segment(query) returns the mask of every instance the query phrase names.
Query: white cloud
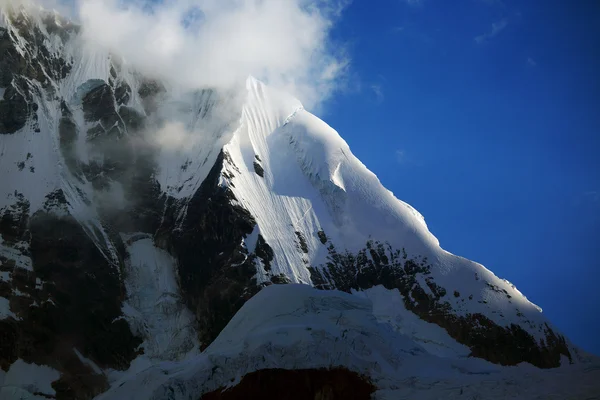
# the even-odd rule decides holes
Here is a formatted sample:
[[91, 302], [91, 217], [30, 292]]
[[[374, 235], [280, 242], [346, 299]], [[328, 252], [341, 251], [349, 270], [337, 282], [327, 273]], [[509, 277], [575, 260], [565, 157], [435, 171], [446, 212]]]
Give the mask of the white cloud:
[[483, 34], [478, 36], [474, 39], [477, 44], [482, 44], [489, 40], [490, 40], [498, 35], [507, 27], [508, 23], [509, 22], [505, 19], [500, 20], [500, 21], [493, 23], [489, 32]]
[[159, 1], [147, 0], [39, 0], [43, 5], [63, 9], [74, 8], [86, 39], [108, 48], [147, 74], [170, 77], [187, 87], [229, 87], [251, 75], [271, 85], [285, 90], [296, 96], [310, 109], [316, 107], [338, 90], [350, 63], [344, 52], [331, 42], [329, 33], [349, 0], [166, 0]]
[[399, 149], [395, 151], [395, 156], [398, 163], [404, 163], [406, 160], [406, 154], [404, 150]]
[[383, 88], [382, 85], [378, 84], [373, 84], [369, 86], [371, 87], [370, 88], [373, 92], [375, 96], [375, 100], [378, 104], [383, 102], [385, 97], [383, 92]]

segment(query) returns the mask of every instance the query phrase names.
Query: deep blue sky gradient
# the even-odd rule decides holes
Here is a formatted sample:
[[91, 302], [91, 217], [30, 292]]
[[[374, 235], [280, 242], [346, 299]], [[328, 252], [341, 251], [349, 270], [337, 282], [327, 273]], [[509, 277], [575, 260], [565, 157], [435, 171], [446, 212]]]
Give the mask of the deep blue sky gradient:
[[[529, 299], [541, 306], [553, 323], [582, 348], [600, 356], [600, 93], [600, 1], [589, 0], [565, 1], [424, 0], [414, 6], [403, 0], [355, 1], [346, 9], [334, 32], [334, 37], [347, 45], [353, 75], [347, 92], [335, 97], [329, 104], [323, 118], [341, 133], [355, 153], [395, 195], [419, 209], [444, 249], [476, 261], [514, 283]], [[474, 38], [495, 31], [492, 24], [502, 28], [479, 43]]]

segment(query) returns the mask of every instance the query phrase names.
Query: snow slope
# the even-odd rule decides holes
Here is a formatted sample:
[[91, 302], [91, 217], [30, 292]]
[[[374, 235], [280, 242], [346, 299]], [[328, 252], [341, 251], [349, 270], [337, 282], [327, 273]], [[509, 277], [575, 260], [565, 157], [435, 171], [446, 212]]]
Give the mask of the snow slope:
[[147, 234], [139, 233], [128, 235], [123, 235], [127, 248], [129, 259], [126, 263], [126, 277], [127, 299], [123, 306], [125, 316], [133, 330], [145, 339], [143, 345], [145, 357], [158, 360], [177, 360], [198, 347], [197, 339], [195, 335], [193, 316], [185, 306], [180, 296], [177, 282], [175, 260], [165, 251], [155, 247], [151, 237]]
[[369, 300], [337, 291], [318, 291], [306, 285], [274, 285], [266, 288], [245, 304], [209, 348], [202, 354], [181, 362], [167, 362], [156, 365], [113, 385], [112, 389], [98, 398], [103, 400], [122, 399], [179, 399], [198, 398], [203, 394], [221, 387], [235, 385], [246, 373], [266, 368], [300, 369], [343, 366], [353, 371], [370, 376], [378, 390], [375, 394], [375, 399], [397, 399], [401, 398], [440, 399], [482, 398], [491, 399], [545, 399], [549, 398], [574, 399], [594, 398], [597, 393], [597, 380], [600, 376], [600, 364], [567, 367], [555, 370], [539, 370], [525, 364], [515, 367], [501, 367], [479, 359], [456, 356], [443, 358], [430, 353], [421, 345], [402, 333], [394, 330], [387, 324], [377, 322]]
[[[51, 382], [58, 379], [61, 373], [46, 366], [40, 366], [33, 364], [29, 364], [21, 360], [17, 360], [6, 373], [0, 370], [0, 400], [27, 399], [43, 399], [55, 395], [55, 390], [51, 387]], [[37, 396], [32, 394], [37, 392]]]

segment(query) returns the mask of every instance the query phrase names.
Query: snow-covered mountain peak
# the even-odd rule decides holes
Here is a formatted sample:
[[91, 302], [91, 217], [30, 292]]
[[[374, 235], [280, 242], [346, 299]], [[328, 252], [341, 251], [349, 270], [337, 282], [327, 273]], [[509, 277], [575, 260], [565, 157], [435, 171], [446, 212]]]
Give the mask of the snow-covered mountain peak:
[[[284, 352], [284, 367], [316, 368], [331, 363], [363, 373], [371, 366], [377, 383], [407, 378], [391, 366], [404, 356], [413, 363], [443, 357], [466, 371], [464, 357], [475, 358], [480, 371], [491, 364], [509, 366], [527, 363], [543, 369], [581, 363], [587, 359], [511, 284], [480, 265], [444, 251], [416, 209], [396, 198], [354, 154], [338, 132], [304, 108], [299, 100], [252, 77], [231, 87], [187, 88], [170, 79], [145, 76], [137, 67], [80, 37], [80, 30], [55, 14], [17, 13], [3, 8], [0, 30], [0, 333], [0, 366], [5, 387], [22, 387], [15, 376], [31, 368], [50, 380], [32, 389], [46, 396], [91, 398], [126, 381], [136, 386], [139, 369], [150, 368], [138, 377], [143, 380], [166, 368], [169, 372], [155, 381], [154, 394], [176, 387], [198, 396], [226, 380], [202, 375], [225, 359], [221, 344], [235, 341], [236, 326], [243, 332], [239, 339], [269, 354]], [[334, 330], [330, 316], [348, 311], [348, 319], [339, 323], [359, 338], [360, 323], [379, 340], [390, 340], [377, 348], [392, 358], [378, 361], [376, 354], [348, 348], [372, 339], [344, 340], [312, 366], [294, 358], [294, 349], [307, 350], [313, 343], [328, 344]], [[277, 366], [236, 348], [235, 365], [240, 372]], [[310, 314], [323, 312], [318, 329], [317, 335], [304, 332]], [[286, 306], [304, 310], [287, 318], [280, 317]], [[264, 288], [288, 283], [297, 300], [286, 297], [286, 288]], [[221, 377], [238, 379], [237, 372], [229, 368]], [[244, 322], [268, 321], [268, 329]], [[400, 354], [385, 349], [401, 346]]]

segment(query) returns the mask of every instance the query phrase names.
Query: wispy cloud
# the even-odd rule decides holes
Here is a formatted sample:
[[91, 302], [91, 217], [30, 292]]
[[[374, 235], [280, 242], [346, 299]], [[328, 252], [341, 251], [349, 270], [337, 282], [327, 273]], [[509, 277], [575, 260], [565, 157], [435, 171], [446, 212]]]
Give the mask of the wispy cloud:
[[425, 165], [423, 160], [419, 159], [416, 155], [406, 151], [405, 149], [396, 149], [393, 156], [397, 164], [400, 164], [405, 167], [410, 168], [420, 168]]
[[332, 42], [330, 32], [349, 0], [319, 0], [315, 2], [303, 0], [22, 0], [9, 0], [42, 4], [46, 8], [76, 9], [74, 17], [82, 24], [84, 38], [108, 49], [147, 74], [170, 78], [189, 88], [214, 87], [229, 87], [243, 81], [250, 75], [297, 96], [309, 109], [313, 109], [333, 94], [340, 90], [348, 71], [349, 59], [342, 46]]
[[508, 23], [509, 22], [505, 19], [500, 20], [500, 21], [492, 23], [490, 31], [475, 37], [474, 39], [477, 44], [482, 44], [492, 39], [497, 36], [507, 27]]
[[528, 66], [533, 67], [537, 66], [537, 62], [531, 57], [528, 57], [526, 62]]
[[405, 163], [407, 160], [405, 151], [401, 149], [399, 149], [395, 151], [395, 157], [397, 162], [400, 163]]
[[423, 0], [402, 0], [402, 1], [410, 6], [417, 6], [422, 4], [423, 2]]
[[371, 84], [370, 87], [375, 96], [375, 102], [379, 104], [383, 102], [385, 97], [384, 95], [383, 88], [381, 84]]

